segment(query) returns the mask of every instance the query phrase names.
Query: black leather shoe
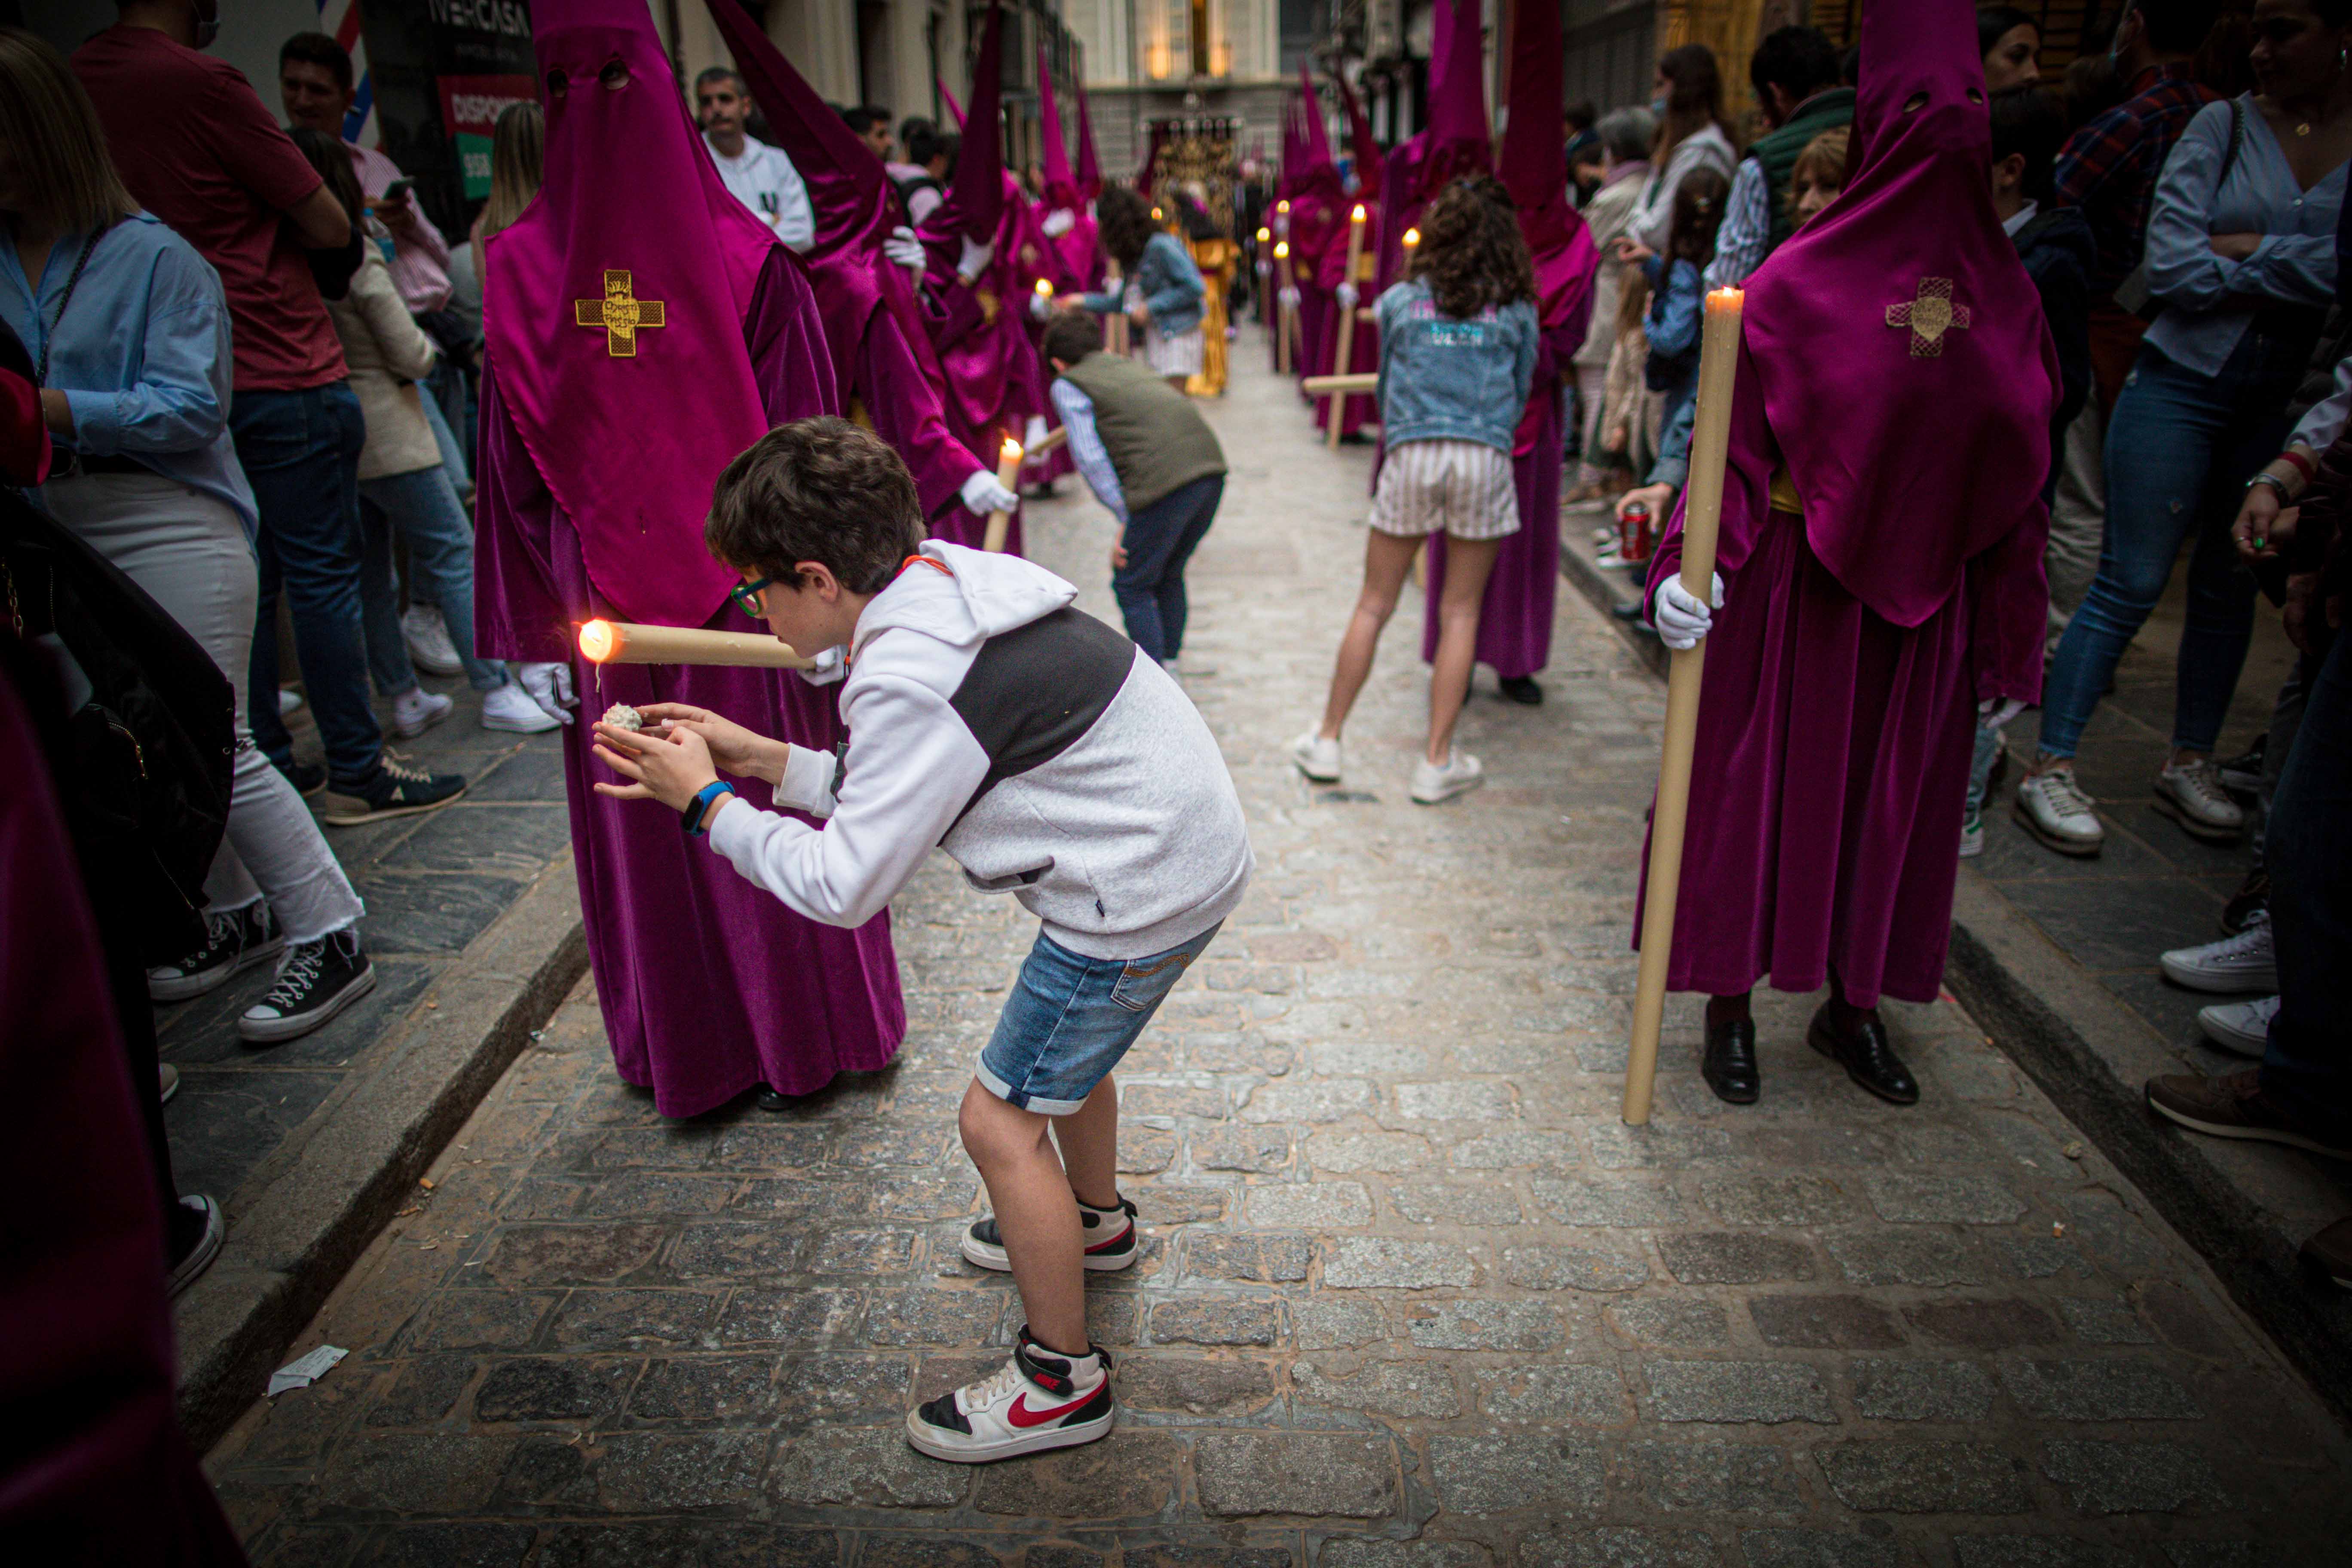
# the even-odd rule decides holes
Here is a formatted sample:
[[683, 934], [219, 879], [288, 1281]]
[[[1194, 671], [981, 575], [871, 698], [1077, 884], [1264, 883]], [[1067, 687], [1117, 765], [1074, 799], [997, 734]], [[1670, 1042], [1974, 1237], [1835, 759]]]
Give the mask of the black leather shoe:
[[774, 1114], [791, 1110], [798, 1103], [793, 1098], [785, 1096], [762, 1084], [758, 1089], [755, 1096], [755, 1104], [759, 1110]]
[[1832, 1024], [1830, 1005], [1825, 1002], [1809, 1025], [1806, 1040], [1811, 1047], [1843, 1066], [1853, 1081], [1880, 1098], [1894, 1104], [1908, 1106], [1917, 1102], [1918, 1088], [1909, 1070], [1893, 1050], [1883, 1023], [1872, 1016], [1851, 1034], [1841, 1034]]
[[1501, 693], [1506, 699], [1516, 703], [1532, 706], [1540, 705], [1543, 700], [1543, 689], [1532, 677], [1500, 678], [1499, 684]]
[[1755, 1029], [1752, 1018], [1741, 1018], [1725, 1024], [1706, 1026], [1705, 1050], [1701, 1069], [1703, 1079], [1719, 1100], [1734, 1105], [1754, 1104], [1760, 1095], [1760, 1072], [1757, 1059]]

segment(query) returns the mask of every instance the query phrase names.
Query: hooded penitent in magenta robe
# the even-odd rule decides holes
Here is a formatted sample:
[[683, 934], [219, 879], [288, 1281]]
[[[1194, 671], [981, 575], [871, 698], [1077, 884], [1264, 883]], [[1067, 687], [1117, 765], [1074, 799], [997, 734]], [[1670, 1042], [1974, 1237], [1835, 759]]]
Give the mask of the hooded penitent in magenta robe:
[[[1864, 72], [1847, 182], [1838, 198], [1748, 278], [1717, 562], [1727, 596], [1708, 638], [1688, 827], [1668, 982], [1672, 988], [1738, 995], [1766, 977], [1778, 990], [1811, 991], [1834, 973], [1850, 1005], [1936, 998], [1947, 951], [1961, 810], [1979, 699], [2038, 699], [2047, 595], [2041, 563], [2047, 520], [2040, 497], [2057, 368], [2036, 293], [1991, 207], [1985, 180], [1990, 135], [1973, 18], [1966, 0], [1874, 0], [1863, 13]], [[1653, 563], [1650, 593], [1682, 559], [1678, 512]], [[1773, 504], [1773, 475], [1784, 468], [1797, 507]]]
[[1318, 99], [1307, 67], [1302, 61], [1303, 164], [1290, 192], [1289, 233], [1291, 279], [1298, 292], [1299, 353], [1292, 369], [1298, 378], [1328, 374], [1334, 350], [1334, 304], [1331, 289], [1338, 279], [1324, 280], [1324, 257], [1334, 243], [1344, 246], [1350, 205], [1330, 152]]
[[900, 217], [886, 172], [869, 144], [826, 105], [733, 0], [709, 0], [709, 7], [772, 132], [806, 184], [814, 215], [815, 244], [803, 258], [816, 295], [837, 389], [849, 417], [872, 427], [907, 463], [933, 532], [959, 531], [969, 520], [959, 493], [974, 470], [995, 466], [964, 448], [944, 418], [944, 379], [930, 346], [911, 279], [881, 248]]
[[[949, 191], [919, 230], [930, 261], [925, 287], [925, 317], [947, 389], [945, 409], [950, 427], [967, 448], [992, 466], [1005, 438], [1021, 441], [1031, 419], [1047, 413], [1045, 378], [1028, 330], [1029, 297], [1034, 275], [1022, 270], [1039, 265], [1041, 238], [1026, 222], [1026, 204], [1002, 163], [999, 126], [1003, 11], [991, 5], [975, 63], [974, 85], [964, 140]], [[975, 549], [983, 543], [984, 520], [950, 511], [934, 535]], [[993, 244], [992, 255], [976, 277], [967, 283], [958, 270], [965, 240]], [[1021, 551], [1020, 514], [1014, 512], [1006, 549]]]
[[[614, 702], [680, 701], [711, 709], [763, 733], [828, 750], [843, 737], [832, 693], [784, 670], [586, 664], [572, 629], [589, 617], [751, 630], [726, 595], [736, 576], [703, 551], [702, 524], [719, 468], [774, 424], [835, 411], [831, 360], [806, 269], [724, 189], [672, 85], [669, 65], [640, 0], [537, 0], [533, 37], [548, 102], [545, 184], [520, 221], [487, 243], [477, 573], [478, 649], [488, 657], [569, 662], [589, 717]], [[814, 1092], [840, 1071], [885, 1066], [905, 1032], [887, 914], [853, 931], [821, 926], [791, 911], [681, 833], [673, 812], [593, 795], [593, 734], [584, 721], [563, 731], [575, 867], [600, 1003], [620, 1076], [652, 1089], [661, 1114], [692, 1117], [762, 1083], [788, 1095]], [[742, 780], [746, 799], [772, 808], [766, 786]], [[598, 78], [616, 60], [628, 79], [608, 88]]]
[[[1507, 679], [1529, 677], [1548, 664], [1559, 580], [1560, 491], [1566, 412], [1564, 377], [1589, 325], [1599, 255], [1586, 225], [1568, 201], [1566, 155], [1555, 112], [1561, 97], [1562, 49], [1559, 12], [1550, 5], [1525, 5], [1515, 11], [1510, 112], [1496, 172], [1513, 196], [1533, 260], [1538, 296], [1539, 347], [1528, 405], [1514, 436], [1514, 470], [1521, 528], [1499, 546], [1482, 601], [1475, 658]], [[1423, 658], [1434, 662], [1444, 569], [1443, 536], [1432, 542]]]
[[[1057, 237], [1048, 237], [1061, 260], [1063, 271], [1075, 287], [1088, 292], [1100, 290], [1107, 268], [1097, 222], [1087, 208], [1092, 193], [1082, 188], [1079, 176], [1074, 174], [1065, 142], [1054, 84], [1041, 47], [1038, 60], [1045, 184], [1040, 221], [1056, 212], [1068, 212], [1071, 224]], [[1091, 155], [1091, 140], [1088, 134], [1082, 143], [1082, 152]], [[1081, 94], [1081, 124], [1084, 128], [1084, 101]]]
[[[1348, 118], [1355, 183], [1342, 222], [1328, 238], [1318, 268], [1318, 282], [1332, 298], [1328, 332], [1330, 342], [1319, 358], [1331, 374], [1375, 373], [1379, 366], [1379, 333], [1371, 319], [1358, 319], [1350, 333], [1343, 322], [1347, 310], [1338, 298], [1341, 284], [1348, 282], [1348, 255], [1355, 209], [1365, 213], [1353, 289], [1359, 318], [1368, 318], [1380, 250], [1383, 220], [1381, 155], [1368, 120], [1341, 74], [1333, 79]], [[1356, 435], [1365, 424], [1378, 422], [1378, 401], [1373, 394], [1357, 394], [1338, 399], [1319, 398], [1315, 403], [1316, 427], [1328, 431], [1333, 402], [1339, 404], [1342, 437]], [[1346, 363], [1340, 363], [1339, 343], [1343, 334], [1349, 340]]]
[[1447, 0], [1433, 0], [1429, 127], [1390, 150], [1381, 171], [1382, 200], [1388, 217], [1380, 251], [1378, 286], [1381, 290], [1404, 279], [1402, 236], [1417, 225], [1422, 209], [1444, 184], [1464, 174], [1489, 172], [1492, 165], [1491, 135], [1485, 99], [1483, 31], [1478, 5], [1455, 7]]

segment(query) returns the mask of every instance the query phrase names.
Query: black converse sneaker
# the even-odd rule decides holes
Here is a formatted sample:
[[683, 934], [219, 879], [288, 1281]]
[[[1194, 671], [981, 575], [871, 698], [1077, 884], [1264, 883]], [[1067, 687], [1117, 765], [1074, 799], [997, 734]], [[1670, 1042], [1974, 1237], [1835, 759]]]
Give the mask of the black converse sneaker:
[[240, 1017], [237, 1027], [243, 1040], [261, 1044], [281, 1043], [315, 1031], [373, 989], [376, 982], [372, 963], [362, 950], [355, 928], [347, 927], [313, 942], [292, 945], [285, 951], [273, 988]]
[[411, 765], [387, 750], [383, 756], [375, 778], [365, 786], [332, 785], [320, 795], [316, 809], [320, 821], [331, 826], [352, 826], [433, 810], [449, 804], [464, 794], [467, 784], [462, 774], [437, 774]]
[[[1085, 1244], [1083, 1267], [1089, 1271], [1117, 1271], [1129, 1267], [1139, 1254], [1139, 1237], [1135, 1224], [1136, 1205], [1122, 1198], [1114, 1208], [1097, 1209], [1080, 1202], [1078, 1205]], [[977, 1220], [961, 1237], [961, 1250], [967, 1260], [979, 1267], [998, 1271], [1010, 1271], [1011, 1264], [993, 1215]]]
[[907, 1416], [907, 1435], [911, 1446], [928, 1456], [952, 1463], [982, 1463], [1043, 1450], [1085, 1444], [1109, 1434], [1114, 1422], [1109, 1355], [1096, 1345], [1080, 1357], [1060, 1357], [1039, 1344], [1023, 1326], [1013, 1359], [992, 1376], [922, 1405]]
[[160, 1004], [184, 1001], [207, 993], [245, 970], [279, 954], [286, 942], [265, 900], [257, 900], [240, 910], [208, 915], [205, 945], [168, 963], [148, 969], [147, 977], [151, 999]]

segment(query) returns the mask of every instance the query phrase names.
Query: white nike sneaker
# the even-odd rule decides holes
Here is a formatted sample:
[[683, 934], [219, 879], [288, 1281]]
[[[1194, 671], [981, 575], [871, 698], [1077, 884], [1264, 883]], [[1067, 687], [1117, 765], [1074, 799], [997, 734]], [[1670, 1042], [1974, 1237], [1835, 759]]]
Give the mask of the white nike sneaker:
[[1341, 743], [1338, 739], [1322, 737], [1318, 730], [1310, 728], [1295, 742], [1292, 750], [1292, 760], [1304, 775], [1312, 782], [1330, 784], [1339, 782], [1341, 776], [1342, 758]]
[[991, 1376], [919, 1406], [906, 1417], [907, 1438], [916, 1449], [934, 1458], [959, 1463], [982, 1463], [1042, 1450], [1082, 1445], [1109, 1434], [1116, 1411], [1109, 1384], [1110, 1357], [1097, 1345], [1079, 1357], [1059, 1357], [1037, 1344], [1025, 1324], [1020, 1331], [1013, 1358]]
[[1415, 762], [1409, 794], [1415, 803], [1433, 805], [1478, 787], [1484, 782], [1483, 766], [1476, 757], [1454, 748], [1450, 751], [1448, 761], [1443, 765], [1432, 764], [1424, 757]]
[[[1082, 1224], [1083, 1266], [1087, 1271], [1118, 1271], [1130, 1267], [1140, 1255], [1139, 1236], [1135, 1222], [1138, 1210], [1132, 1202], [1123, 1199], [1112, 1208], [1097, 1209], [1080, 1202], [1078, 1207]], [[995, 1217], [992, 1214], [972, 1223], [960, 1242], [962, 1256], [975, 1266], [1007, 1273], [1012, 1268]]]

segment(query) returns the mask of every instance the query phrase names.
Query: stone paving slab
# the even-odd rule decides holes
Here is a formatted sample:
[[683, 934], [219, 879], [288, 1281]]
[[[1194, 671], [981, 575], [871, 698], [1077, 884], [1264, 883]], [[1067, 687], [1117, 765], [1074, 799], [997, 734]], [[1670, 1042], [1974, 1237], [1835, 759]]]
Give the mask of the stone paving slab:
[[[257, 1563], [769, 1563], [1454, 1568], [2290, 1563], [2339, 1561], [2347, 1443], [2324, 1407], [2136, 1188], [1948, 999], [1889, 1013], [1926, 1093], [1912, 1110], [1871, 1100], [1800, 1042], [1811, 997], [1760, 1004], [1765, 1100], [1747, 1110], [1717, 1103], [1695, 1075], [1696, 1008], [1673, 1006], [1654, 1126], [1620, 1122], [1633, 887], [1663, 699], [1616, 629], [1566, 595], [1543, 708], [1506, 707], [1482, 683], [1462, 738], [1488, 763], [1487, 788], [1435, 810], [1404, 797], [1423, 705], [1416, 606], [1402, 612], [1350, 733], [1344, 787], [1307, 787], [1282, 749], [1314, 711], [1354, 585], [1366, 459], [1322, 451], [1289, 392], [1244, 363], [1215, 420], [1236, 470], [1224, 513], [1198, 556], [1185, 681], [1233, 763], [1262, 866], [1249, 898], [1124, 1065], [1123, 1184], [1142, 1207], [1147, 1245], [1134, 1270], [1090, 1281], [1091, 1330], [1118, 1357], [1120, 1429], [1101, 1445], [973, 1470], [923, 1459], [898, 1435], [906, 1408], [999, 1365], [1019, 1315], [1008, 1281], [964, 1264], [954, 1237], [986, 1201], [952, 1137], [955, 1106], [1034, 926], [933, 858], [893, 910], [912, 1027], [900, 1060], [770, 1116], [743, 1106], [676, 1124], [616, 1079], [584, 983], [504, 1077], [301, 1338], [353, 1352], [322, 1384], [250, 1408], [207, 1461]], [[1102, 607], [1102, 517], [1075, 498], [1034, 509], [1034, 547]]]
[[[221, 1259], [176, 1305], [184, 1423], [201, 1445], [218, 1436], [247, 1405], [292, 1338], [401, 1204], [416, 1179], [586, 967], [572, 869], [558, 733], [523, 737], [479, 729], [479, 698], [461, 680], [426, 680], [457, 700], [453, 715], [420, 738], [390, 745], [430, 767], [467, 774], [467, 795], [436, 813], [325, 833], [367, 908], [360, 928], [379, 978], [373, 993], [318, 1032], [278, 1046], [250, 1047], [236, 1035], [235, 1019], [270, 987], [273, 966], [261, 965], [203, 997], [157, 1011], [161, 1058], [179, 1067], [182, 1088], [164, 1112], [179, 1187], [222, 1201], [230, 1229]], [[317, 735], [305, 710], [294, 723], [298, 754], [316, 762]]]

